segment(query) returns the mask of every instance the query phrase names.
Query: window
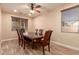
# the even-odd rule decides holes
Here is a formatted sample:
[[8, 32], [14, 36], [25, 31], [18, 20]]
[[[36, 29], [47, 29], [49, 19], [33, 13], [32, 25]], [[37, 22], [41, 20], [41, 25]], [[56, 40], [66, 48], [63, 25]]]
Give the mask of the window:
[[61, 11], [61, 18], [62, 16], [61, 24], [61, 28], [62, 32], [74, 32], [72, 33], [77, 32], [79, 32], [79, 5], [77, 5], [77, 6], [66, 9]]
[[12, 31], [16, 31], [14, 30], [23, 28], [27, 30], [28, 26], [28, 20], [23, 18], [15, 17], [12, 16], [11, 19], [12, 17]]

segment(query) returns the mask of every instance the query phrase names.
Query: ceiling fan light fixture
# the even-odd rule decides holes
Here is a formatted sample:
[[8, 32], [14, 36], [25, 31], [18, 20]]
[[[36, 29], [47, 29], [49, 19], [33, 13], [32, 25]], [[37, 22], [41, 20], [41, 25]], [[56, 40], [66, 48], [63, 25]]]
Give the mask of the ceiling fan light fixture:
[[30, 13], [34, 14], [35, 11], [34, 10], [30, 10]]

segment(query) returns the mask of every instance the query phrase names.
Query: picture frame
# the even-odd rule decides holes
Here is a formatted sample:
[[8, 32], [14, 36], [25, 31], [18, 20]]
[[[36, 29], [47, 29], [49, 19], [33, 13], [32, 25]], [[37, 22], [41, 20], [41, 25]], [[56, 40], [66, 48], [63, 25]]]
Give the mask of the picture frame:
[[79, 31], [79, 5], [76, 6], [72, 7], [71, 7], [67, 9], [61, 10], [61, 32], [72, 33], [78, 33]]

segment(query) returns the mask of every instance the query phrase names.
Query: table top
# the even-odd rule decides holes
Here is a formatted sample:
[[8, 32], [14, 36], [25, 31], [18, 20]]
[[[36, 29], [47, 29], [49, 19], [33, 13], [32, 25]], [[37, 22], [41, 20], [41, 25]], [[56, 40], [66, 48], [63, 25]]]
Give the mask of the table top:
[[32, 39], [41, 38], [43, 38], [43, 35], [35, 35], [35, 33], [31, 32], [27, 32], [29, 33], [25, 35], [23, 35]]

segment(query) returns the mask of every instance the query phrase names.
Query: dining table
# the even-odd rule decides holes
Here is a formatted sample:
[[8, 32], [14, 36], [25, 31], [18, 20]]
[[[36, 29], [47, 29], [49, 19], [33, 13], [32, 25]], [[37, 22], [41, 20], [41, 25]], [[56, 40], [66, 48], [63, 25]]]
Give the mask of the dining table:
[[[23, 34], [26, 38], [30, 38], [31, 40], [32, 46], [33, 48], [33, 42], [38, 41], [43, 38], [43, 35], [41, 35], [37, 34], [37, 35], [33, 32], [26, 32]], [[24, 47], [25, 49], [25, 45], [24, 43]]]

